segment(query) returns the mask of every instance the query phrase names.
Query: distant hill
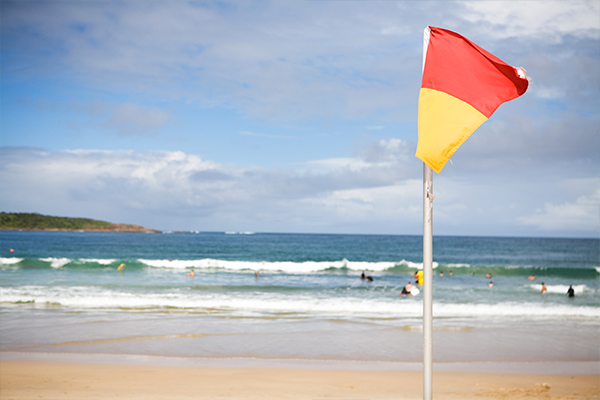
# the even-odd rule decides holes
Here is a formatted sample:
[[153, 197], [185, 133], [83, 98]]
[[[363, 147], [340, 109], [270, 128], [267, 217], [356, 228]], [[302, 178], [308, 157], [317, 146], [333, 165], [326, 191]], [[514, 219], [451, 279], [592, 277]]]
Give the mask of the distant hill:
[[118, 232], [161, 232], [154, 229], [147, 229], [140, 225], [120, 224], [84, 218], [73, 218], [65, 217], [47, 216], [35, 213], [12, 213], [0, 212], [0, 230], [27, 230], [50, 231], [95, 231]]

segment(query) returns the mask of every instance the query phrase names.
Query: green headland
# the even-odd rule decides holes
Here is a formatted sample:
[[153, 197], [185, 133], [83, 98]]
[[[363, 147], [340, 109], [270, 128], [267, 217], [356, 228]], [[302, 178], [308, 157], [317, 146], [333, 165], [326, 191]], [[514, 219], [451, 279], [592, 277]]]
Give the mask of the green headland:
[[77, 218], [48, 216], [35, 213], [14, 213], [0, 212], [0, 230], [26, 230], [49, 231], [85, 231], [128, 232], [154, 232], [159, 233], [159, 230], [149, 229], [139, 225], [124, 224], [114, 223], [86, 218]]

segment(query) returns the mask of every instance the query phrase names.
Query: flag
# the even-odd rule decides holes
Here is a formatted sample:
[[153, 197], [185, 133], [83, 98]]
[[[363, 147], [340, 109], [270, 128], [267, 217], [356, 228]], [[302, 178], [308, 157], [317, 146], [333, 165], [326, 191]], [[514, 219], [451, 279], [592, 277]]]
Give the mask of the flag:
[[463, 142], [504, 103], [520, 96], [527, 90], [528, 84], [525, 69], [512, 67], [461, 35], [448, 30], [434, 27], [426, 27], [424, 37], [424, 57], [422, 82], [419, 99], [418, 130], [418, 142], [416, 156], [438, 173]]

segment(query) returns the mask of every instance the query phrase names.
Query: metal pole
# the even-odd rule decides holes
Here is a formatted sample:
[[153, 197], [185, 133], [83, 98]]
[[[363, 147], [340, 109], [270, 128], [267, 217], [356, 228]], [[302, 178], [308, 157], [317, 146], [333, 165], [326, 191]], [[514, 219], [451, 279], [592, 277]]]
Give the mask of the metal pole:
[[433, 275], [432, 266], [432, 246], [433, 188], [433, 180], [432, 171], [430, 167], [424, 163], [423, 176], [423, 279], [423, 381], [423, 400], [432, 400], [433, 345], [432, 328], [432, 308], [433, 304], [432, 291], [432, 279]]

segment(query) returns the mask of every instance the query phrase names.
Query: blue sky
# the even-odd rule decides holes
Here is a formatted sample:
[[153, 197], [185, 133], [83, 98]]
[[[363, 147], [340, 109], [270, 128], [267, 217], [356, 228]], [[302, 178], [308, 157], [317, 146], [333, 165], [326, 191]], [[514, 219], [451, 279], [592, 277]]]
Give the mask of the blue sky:
[[415, 234], [422, 233], [422, 163], [416, 157], [418, 97], [421, 77], [423, 29], [429, 25], [457, 31], [513, 66], [524, 66], [532, 80], [528, 92], [503, 106], [466, 141], [439, 175], [434, 174], [434, 235], [470, 235], [598, 237], [600, 229], [600, 1], [285, 1], [175, 1], [1, 1], [0, 210], [92, 218], [169, 230]]

